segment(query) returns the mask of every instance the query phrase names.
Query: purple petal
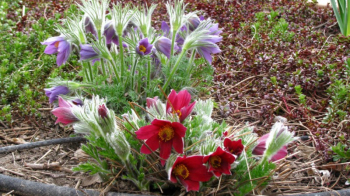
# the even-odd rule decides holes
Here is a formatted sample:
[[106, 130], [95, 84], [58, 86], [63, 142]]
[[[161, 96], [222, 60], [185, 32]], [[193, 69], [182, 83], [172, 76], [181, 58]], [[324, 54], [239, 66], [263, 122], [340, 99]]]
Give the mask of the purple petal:
[[156, 49], [160, 52], [164, 54], [168, 59], [170, 58], [171, 48], [171, 40], [165, 37], [161, 37], [155, 44]]
[[54, 102], [54, 101], [58, 99], [58, 96], [62, 94], [65, 95], [69, 93], [70, 92], [68, 88], [69, 87], [63, 86], [55, 86], [55, 87], [48, 89], [44, 89], [45, 91], [46, 96], [50, 97], [49, 98], [49, 100], [50, 104]]
[[80, 56], [80, 60], [84, 60], [94, 58], [96, 58], [93, 60], [97, 61], [95, 60], [99, 59], [94, 57], [98, 57], [98, 54], [94, 51], [93, 47], [89, 44], [82, 44], [80, 45], [81, 47]]
[[212, 59], [211, 54], [215, 54], [221, 52], [221, 51], [218, 46], [215, 45], [215, 47], [205, 47], [205, 46], [197, 48], [198, 53], [207, 60], [210, 65], [212, 63]]
[[66, 62], [70, 54], [71, 50], [71, 48], [70, 43], [69, 43], [66, 41], [61, 41], [59, 44], [58, 49], [58, 53], [56, 61], [57, 65], [60, 66]]
[[164, 21], [162, 21], [161, 28], [164, 33], [164, 36], [168, 36], [170, 31], [170, 28], [168, 24]]

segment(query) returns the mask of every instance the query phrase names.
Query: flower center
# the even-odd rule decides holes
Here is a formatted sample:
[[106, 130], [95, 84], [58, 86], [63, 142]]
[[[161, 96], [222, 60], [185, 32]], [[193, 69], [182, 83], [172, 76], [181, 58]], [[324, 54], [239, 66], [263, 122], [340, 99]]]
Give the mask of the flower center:
[[173, 172], [176, 176], [180, 176], [184, 179], [185, 179], [189, 176], [189, 172], [187, 168], [184, 164], [181, 164], [177, 165], [173, 171]]
[[209, 161], [211, 166], [215, 168], [219, 168], [221, 165], [221, 158], [218, 156], [211, 156]]
[[144, 53], [146, 52], [146, 47], [142, 45], [140, 45], [139, 48], [140, 51]]
[[57, 48], [58, 48], [60, 41], [56, 41], [58, 42], [55, 42], [54, 46]]
[[172, 127], [168, 125], [164, 125], [166, 126], [162, 127], [158, 134], [161, 140], [165, 142], [169, 141], [170, 140], [174, 137], [174, 131]]

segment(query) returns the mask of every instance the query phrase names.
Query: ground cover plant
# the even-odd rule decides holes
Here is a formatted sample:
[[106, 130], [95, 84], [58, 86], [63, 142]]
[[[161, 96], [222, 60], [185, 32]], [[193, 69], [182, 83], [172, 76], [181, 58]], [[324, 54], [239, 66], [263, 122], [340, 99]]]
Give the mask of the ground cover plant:
[[[288, 193], [318, 191], [344, 188], [347, 180], [348, 140], [348, 66], [347, 58], [349, 39], [341, 35], [336, 22], [332, 7], [320, 8], [311, 3], [304, 1], [263, 2], [249, 1], [219, 1], [213, 2], [188, 0], [187, 11], [201, 10], [196, 16], [203, 15], [204, 19], [211, 18], [221, 26], [223, 39], [218, 44], [222, 52], [214, 57], [212, 63], [214, 70], [214, 84], [207, 87], [214, 102], [213, 122], [220, 124], [224, 119], [232, 130], [239, 130], [248, 123], [248, 127], [255, 125], [251, 131], [261, 136], [271, 130], [275, 121], [283, 121], [288, 128], [306, 141], [298, 140], [288, 146], [289, 156], [274, 168], [274, 179], [263, 192], [260, 185], [252, 192], [269, 194], [279, 192]], [[153, 93], [138, 95], [128, 90], [126, 94], [114, 94], [112, 82], [105, 83], [96, 81], [91, 85], [84, 86], [88, 81], [84, 71], [84, 67], [76, 66], [80, 57], [79, 51], [75, 50], [76, 57], [71, 56], [68, 63], [57, 69], [71, 72], [73, 66], [77, 71], [69, 77], [63, 75], [60, 79], [51, 80], [47, 88], [62, 84], [68, 79], [74, 79], [73, 90], [64, 99], [69, 98], [69, 102], [97, 91], [104, 92], [109, 88], [109, 92], [100, 96], [107, 98], [106, 108], [118, 110], [124, 106], [115, 105], [114, 96], [130, 101], [136, 101], [146, 109], [145, 98], [157, 96], [166, 103], [166, 97], [157, 86]], [[9, 110], [17, 105], [14, 92], [11, 100], [6, 93], [6, 102], [2, 104], [2, 126], [6, 128], [22, 126], [14, 118], [18, 113], [9, 117]], [[167, 11], [163, 1], [145, 1], [141, 4], [148, 8], [153, 3], [158, 3], [159, 7], [154, 10], [151, 25], [161, 32], [161, 23]], [[44, 58], [50, 71], [57, 70], [55, 56], [42, 54], [45, 48], [38, 43], [57, 35], [51, 27], [50, 33], [32, 45], [41, 53], [40, 59]], [[23, 88], [28, 92], [17, 90], [24, 105], [29, 107], [30, 100], [23, 99], [32, 93], [38, 92], [42, 95], [42, 99], [35, 99], [35, 104], [45, 105], [43, 86], [38, 90], [33, 84]], [[84, 148], [96, 159], [92, 149], [107, 145], [105, 141], [89, 135], [90, 141]], [[19, 22], [28, 28], [19, 28], [12, 23], [12, 31], [23, 31], [26, 35], [31, 32], [31, 23]], [[222, 184], [230, 176], [224, 176], [219, 183], [215, 180], [209, 183], [220, 185], [215, 191], [223, 191], [228, 183]], [[18, 137], [19, 133], [2, 132], [4, 143], [10, 141], [8, 137]], [[103, 74], [102, 64], [96, 63], [95, 70], [102, 82]], [[199, 114], [194, 113], [183, 122], [190, 126]], [[119, 170], [110, 159], [104, 167], [116, 169], [107, 172], [115, 172]], [[131, 124], [141, 127], [151, 120], [147, 116], [146, 120], [136, 121]], [[194, 61], [196, 66], [206, 68], [205, 61]], [[133, 82], [146, 86], [146, 75], [141, 80]], [[129, 130], [137, 131], [124, 121], [122, 125]], [[141, 149], [142, 144], [130, 144], [132, 149]], [[11, 9], [1, 6], [5, 13], [14, 13]], [[135, 106], [134, 117], [143, 110]], [[55, 71], [50, 77], [55, 78], [62, 71]], [[149, 176], [135, 180], [143, 183]], [[239, 175], [239, 169], [232, 171], [233, 176]], [[86, 165], [86, 171], [92, 171], [92, 165]], [[72, 129], [65, 127], [65, 133], [72, 133]], [[57, 1], [57, 7], [68, 7]], [[56, 16], [53, 11], [48, 13], [48, 17]], [[167, 179], [160, 172], [158, 179]], [[208, 185], [204, 182], [201, 186], [203, 191]], [[94, 38], [92, 33], [88, 35], [91, 42]], [[4, 77], [9, 77], [8, 66]], [[126, 107], [122, 113], [132, 110]], [[130, 180], [136, 176], [124, 176]], [[152, 191], [160, 188], [151, 186]], [[175, 58], [169, 63], [175, 65]], [[167, 95], [172, 87], [165, 90]], [[24, 21], [22, 17], [14, 21]], [[154, 161], [157, 154], [152, 153]], [[166, 76], [167, 70], [161, 70]], [[110, 188], [119, 186], [111, 184]], [[6, 56], [10, 60], [17, 59]], [[31, 114], [38, 114], [37, 110]], [[109, 157], [112, 161], [116, 157]], [[246, 176], [248, 183], [250, 176]], [[74, 85], [79, 87], [74, 90]], [[242, 155], [236, 159], [242, 159]], [[159, 161], [154, 162], [161, 165]], [[26, 39], [22, 38], [26, 44]], [[35, 106], [40, 109], [40, 105]], [[126, 134], [126, 138], [131, 136]]]

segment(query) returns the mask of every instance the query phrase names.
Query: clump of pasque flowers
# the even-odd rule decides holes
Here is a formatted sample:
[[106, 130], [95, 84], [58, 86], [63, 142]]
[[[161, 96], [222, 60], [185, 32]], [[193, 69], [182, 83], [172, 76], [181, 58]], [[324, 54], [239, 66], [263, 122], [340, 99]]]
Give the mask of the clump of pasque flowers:
[[[151, 17], [156, 5], [141, 10], [130, 5], [123, 6], [120, 2], [108, 8], [109, 0], [82, 0], [78, 6], [83, 14], [69, 17], [56, 29], [60, 34], [41, 43], [46, 46], [44, 53], [57, 55], [56, 65], [60, 66], [67, 62], [73, 50], [79, 50], [83, 79], [82, 83], [55, 81], [51, 87], [45, 90], [50, 102], [59, 104], [51, 111], [57, 118], [56, 123], [71, 125], [76, 133], [96, 137], [90, 139], [89, 152], [104, 170], [100, 173], [111, 173], [110, 178], [114, 178], [121, 170], [125, 171], [123, 179], [130, 180], [141, 190], [149, 190], [151, 181], [157, 182], [155, 176], [159, 174], [160, 182], [185, 187], [186, 191], [198, 191], [203, 187], [209, 187], [224, 176], [229, 178], [236, 169], [245, 166], [261, 165], [262, 169], [272, 161], [279, 160], [287, 155], [287, 144], [295, 139], [284, 124], [275, 124], [269, 134], [260, 138], [253, 132], [231, 132], [224, 123], [219, 123], [211, 118], [214, 105], [212, 101], [192, 100], [193, 96], [186, 90], [171, 90], [171, 84], [183, 58], [190, 56], [186, 70], [189, 74], [195, 70], [194, 58], [199, 54], [210, 65], [213, 61], [212, 55], [221, 51], [217, 44], [222, 40], [221, 31], [213, 20], [199, 17], [196, 12], [185, 13], [186, 4], [181, 0], [169, 1], [166, 6], [169, 17], [169, 25], [164, 21], [161, 27], [162, 31], [158, 31], [151, 26]], [[144, 97], [156, 87], [151, 84], [153, 80], [162, 85], [165, 92], [170, 92], [166, 97], [166, 104], [158, 97], [148, 96], [142, 113], [133, 110], [119, 118], [107, 106], [107, 100], [89, 92], [91, 99], [82, 97], [84, 87], [92, 87], [92, 84], [106, 84], [113, 83], [122, 84], [125, 92], [133, 91]], [[151, 73], [166, 65], [169, 73], [151, 77]], [[110, 155], [118, 158], [100, 161], [104, 155]], [[96, 167], [80, 167], [84, 171], [100, 168]], [[91, 147], [97, 145], [96, 149]]]
[[[212, 63], [212, 55], [221, 52], [217, 44], [222, 39], [220, 35], [221, 31], [213, 20], [197, 16], [197, 11], [185, 13], [186, 5], [183, 0], [169, 1], [166, 6], [169, 17], [169, 25], [163, 20], [160, 31], [152, 26], [152, 14], [157, 7], [154, 3], [147, 8], [135, 7], [129, 4], [123, 5], [119, 1], [109, 9], [109, 0], [83, 0], [76, 5], [84, 13], [70, 16], [64, 20], [62, 25], [57, 26], [58, 36], [49, 38], [41, 43], [46, 46], [44, 53], [49, 54], [57, 54], [57, 65], [60, 66], [66, 63], [74, 50], [78, 50], [84, 82], [97, 84], [108, 84], [112, 83], [123, 84], [125, 93], [131, 90], [141, 95], [147, 92], [153, 91], [152, 81], [156, 81], [158, 85], [163, 85], [163, 90], [168, 91], [181, 61], [189, 56], [186, 75], [191, 76], [191, 72], [196, 71], [194, 61], [197, 53], [210, 64]], [[162, 72], [162, 67], [168, 67], [166, 72]], [[170, 63], [175, 57], [176, 63]]]

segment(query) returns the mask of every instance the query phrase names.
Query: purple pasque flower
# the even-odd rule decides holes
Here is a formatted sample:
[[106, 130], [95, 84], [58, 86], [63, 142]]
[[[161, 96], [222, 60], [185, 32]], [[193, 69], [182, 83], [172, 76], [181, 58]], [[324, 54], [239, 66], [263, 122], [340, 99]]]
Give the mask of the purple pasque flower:
[[45, 91], [46, 96], [49, 97], [49, 103], [51, 104], [56, 100], [57, 100], [59, 95], [65, 95], [69, 93], [70, 92], [68, 88], [69, 87], [63, 86], [56, 86], [48, 89], [44, 89]]
[[92, 63], [94, 64], [95, 62], [100, 60], [98, 53], [94, 50], [91, 44], [81, 44], [80, 47], [81, 47], [80, 54], [80, 60], [83, 60], [92, 59]]
[[[160, 40], [159, 38], [155, 44], [155, 48], [158, 49], [156, 50], [162, 53], [166, 56], [167, 56], [168, 60], [170, 58], [171, 48], [171, 44], [172, 44], [170, 39], [165, 37], [161, 37]], [[178, 46], [176, 44], [174, 47], [175, 50], [178, 50]]]
[[219, 52], [221, 52], [220, 48], [216, 45], [216, 43], [221, 41], [222, 39], [222, 37], [218, 36], [222, 31], [218, 29], [218, 24], [214, 24], [211, 28], [209, 28], [210, 33], [209, 34], [213, 36], [211, 37], [206, 39], [200, 40], [198, 41], [204, 46], [201, 46], [197, 48], [197, 52], [209, 62], [210, 65], [212, 62], [212, 58], [211, 54], [221, 53]]
[[149, 43], [148, 38], [143, 38], [145, 39], [140, 40], [136, 47], [136, 52], [140, 55], [142, 56], [147, 55], [152, 51], [153, 45]]
[[52, 112], [57, 118], [56, 122], [54, 123], [56, 124], [60, 122], [65, 125], [66, 125], [79, 121], [79, 120], [73, 113], [71, 109], [72, 109], [73, 105], [66, 101], [61, 97], [58, 97], [58, 99], [59, 107], [56, 108], [52, 110]]
[[52, 37], [48, 39], [43, 42], [40, 43], [43, 45], [47, 45], [47, 47], [45, 49], [44, 53], [49, 54], [51, 54], [58, 53], [56, 61], [57, 65], [60, 66], [66, 62], [71, 52], [71, 44], [67, 41], [65, 37], [61, 36], [56, 36], [58, 37]]
[[[266, 142], [269, 136], [269, 133], [268, 133], [259, 138], [257, 142], [259, 144], [253, 149], [252, 154], [257, 155], [263, 155], [265, 153], [266, 149]], [[288, 152], [287, 150], [287, 146], [283, 146], [276, 154], [272, 156], [270, 160], [273, 161], [271, 162], [277, 161], [287, 156]]]
[[89, 17], [86, 17], [84, 22], [85, 30], [85, 31], [94, 35], [95, 37], [96, 39], [97, 37], [97, 32], [96, 28], [94, 24]]
[[108, 21], [105, 25], [104, 27], [104, 31], [103, 34], [106, 38], [106, 42], [107, 44], [111, 44], [112, 42], [117, 45], [119, 44], [119, 40], [117, 35], [113, 24], [112, 21]]

